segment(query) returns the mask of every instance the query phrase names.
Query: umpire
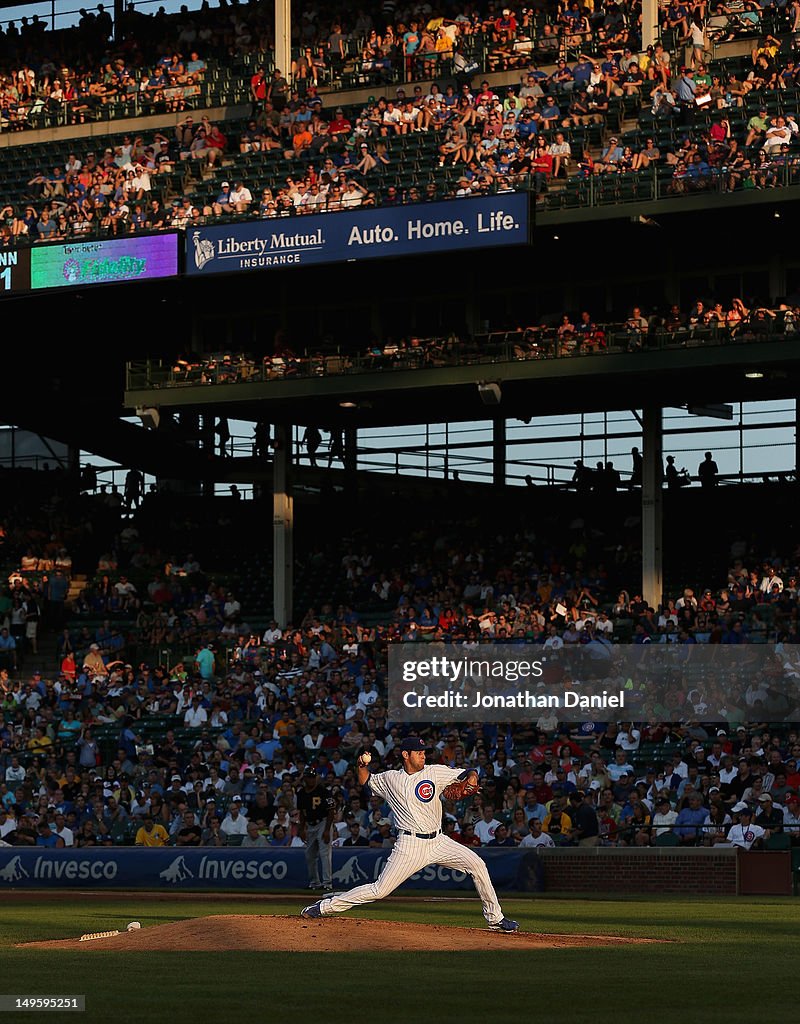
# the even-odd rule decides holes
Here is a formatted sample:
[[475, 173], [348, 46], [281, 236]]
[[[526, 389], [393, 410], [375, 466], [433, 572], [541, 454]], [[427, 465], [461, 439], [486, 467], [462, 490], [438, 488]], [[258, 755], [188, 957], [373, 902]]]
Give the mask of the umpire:
[[[297, 807], [300, 813], [300, 825], [304, 827], [306, 844], [305, 853], [310, 889], [332, 890], [332, 871], [331, 828], [334, 817], [334, 803], [329, 791], [317, 774], [314, 768], [309, 767], [305, 770], [302, 783], [297, 792]], [[320, 882], [319, 863], [321, 859], [322, 865], [322, 881]]]

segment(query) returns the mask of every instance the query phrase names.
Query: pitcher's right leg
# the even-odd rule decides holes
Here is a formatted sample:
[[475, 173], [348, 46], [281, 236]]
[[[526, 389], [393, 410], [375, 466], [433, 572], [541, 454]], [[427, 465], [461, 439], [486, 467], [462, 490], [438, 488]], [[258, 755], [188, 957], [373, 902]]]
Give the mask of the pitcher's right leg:
[[[431, 862], [430, 857], [432, 847], [429, 840], [420, 840], [413, 837], [400, 837], [378, 878], [373, 882], [362, 885], [343, 893], [339, 893], [324, 899], [302, 912], [303, 916], [318, 917], [346, 911], [353, 907], [385, 898], [409, 877]], [[318, 907], [319, 913], [308, 914], [306, 912]]]

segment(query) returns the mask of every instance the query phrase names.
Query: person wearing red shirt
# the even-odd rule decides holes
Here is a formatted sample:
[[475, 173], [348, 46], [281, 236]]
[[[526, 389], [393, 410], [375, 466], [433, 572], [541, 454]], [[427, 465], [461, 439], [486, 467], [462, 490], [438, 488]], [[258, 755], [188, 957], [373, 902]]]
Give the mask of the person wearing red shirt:
[[548, 749], [549, 755], [553, 757], [559, 756], [563, 747], [569, 747], [570, 756], [577, 757], [583, 760], [585, 756], [583, 750], [576, 742], [571, 739], [570, 734], [566, 731], [561, 731]]
[[534, 763], [541, 763], [550, 756], [550, 748], [545, 733], [539, 734], [537, 742], [531, 750], [528, 755]]
[[352, 131], [352, 124], [345, 116], [342, 108], [337, 108], [334, 118], [329, 122], [329, 136], [331, 140], [331, 146], [338, 151], [344, 148]]
[[536, 797], [538, 803], [546, 805], [549, 801], [553, 799], [553, 791], [550, 785], [544, 782], [544, 774], [537, 771], [534, 775], [534, 786], [533, 791]]
[[517, 30], [517, 24], [516, 19], [510, 9], [504, 8], [501, 16], [496, 19], [494, 23], [494, 41], [499, 42], [509, 42], [515, 38]]
[[452, 839], [466, 846], [475, 847], [481, 847], [481, 842], [475, 834], [473, 824], [465, 824], [459, 833], [453, 833], [451, 836]]
[[797, 791], [800, 787], [800, 771], [798, 768], [797, 760], [794, 758], [788, 758], [786, 762], [786, 785], [792, 790]]
[[227, 146], [227, 139], [217, 125], [212, 124], [206, 135], [207, 143], [212, 147], [224, 152]]
[[476, 99], [476, 104], [486, 106], [494, 103], [498, 97], [491, 89], [488, 82], [485, 81], [481, 83], [481, 90]]
[[264, 108], [264, 104], [266, 100], [268, 87], [268, 81], [263, 66], [259, 66], [251, 78], [250, 85], [250, 91], [252, 104], [250, 117], [256, 117]]
[[525, 758], [522, 762], [521, 770], [519, 771], [518, 778], [522, 787], [525, 788], [529, 785], [533, 785], [534, 781], [534, 772], [530, 758]]
[[547, 191], [548, 183], [552, 174], [553, 160], [553, 156], [548, 153], [544, 143], [540, 142], [536, 145], [536, 150], [531, 165], [531, 170], [534, 180], [534, 193], [539, 195]]

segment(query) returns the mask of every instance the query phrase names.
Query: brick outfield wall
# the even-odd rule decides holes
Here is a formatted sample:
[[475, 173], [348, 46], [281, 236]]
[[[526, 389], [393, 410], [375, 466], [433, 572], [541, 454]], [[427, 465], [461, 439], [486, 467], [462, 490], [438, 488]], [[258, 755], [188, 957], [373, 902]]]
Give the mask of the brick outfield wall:
[[733, 849], [698, 849], [677, 850], [673, 848], [622, 849], [600, 848], [564, 848], [539, 850], [544, 873], [544, 891], [607, 893], [611, 892], [739, 895], [739, 872], [737, 851]]

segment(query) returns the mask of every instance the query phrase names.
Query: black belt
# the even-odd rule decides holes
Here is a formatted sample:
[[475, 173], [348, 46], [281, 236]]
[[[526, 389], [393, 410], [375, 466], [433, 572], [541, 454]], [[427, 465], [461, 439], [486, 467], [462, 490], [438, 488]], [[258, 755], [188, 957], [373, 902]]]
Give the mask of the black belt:
[[431, 833], [425, 834], [417, 833], [413, 833], [409, 831], [405, 830], [399, 830], [401, 835], [413, 836], [417, 838], [429, 840], [435, 838], [441, 834], [441, 830]]

